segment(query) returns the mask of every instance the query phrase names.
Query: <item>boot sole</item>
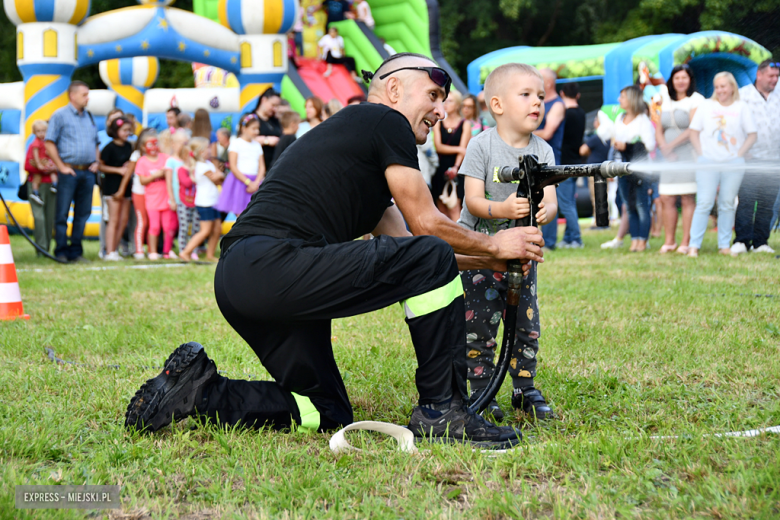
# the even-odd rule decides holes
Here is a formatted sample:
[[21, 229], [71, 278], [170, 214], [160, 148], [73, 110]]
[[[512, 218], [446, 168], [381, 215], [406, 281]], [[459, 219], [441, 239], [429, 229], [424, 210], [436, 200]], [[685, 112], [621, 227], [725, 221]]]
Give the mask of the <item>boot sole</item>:
[[426, 443], [431, 443], [455, 445], [460, 444], [468, 445], [475, 448], [487, 449], [492, 450], [511, 449], [518, 445], [522, 440], [520, 437], [504, 441], [475, 441], [467, 439], [460, 439], [452, 437], [423, 437], [415, 436], [414, 440], [415, 444]]
[[[207, 358], [204, 348], [199, 343], [190, 342], [177, 348], [169, 357], [162, 372], [155, 378], [147, 380], [136, 393], [129, 403], [126, 414], [125, 428], [134, 428], [141, 432], [155, 432], [175, 421], [188, 417], [194, 411], [195, 399], [198, 390], [201, 385], [216, 374], [216, 369], [212, 362], [196, 379], [197, 372], [188, 370]], [[179, 379], [169, 391], [165, 392], [165, 384], [171, 375], [178, 375]], [[182, 401], [186, 408], [181, 407]]]

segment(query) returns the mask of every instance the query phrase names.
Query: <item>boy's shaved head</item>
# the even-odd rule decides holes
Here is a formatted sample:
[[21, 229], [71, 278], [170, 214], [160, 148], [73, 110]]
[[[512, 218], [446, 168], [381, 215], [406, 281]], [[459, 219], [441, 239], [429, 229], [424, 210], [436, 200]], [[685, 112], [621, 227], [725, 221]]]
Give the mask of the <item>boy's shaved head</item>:
[[538, 69], [530, 65], [519, 63], [507, 63], [496, 68], [487, 76], [484, 86], [484, 93], [485, 101], [492, 115], [492, 109], [490, 109], [490, 101], [493, 97], [502, 95], [505, 89], [510, 83], [511, 77], [517, 74], [536, 77], [544, 82], [544, 80]]

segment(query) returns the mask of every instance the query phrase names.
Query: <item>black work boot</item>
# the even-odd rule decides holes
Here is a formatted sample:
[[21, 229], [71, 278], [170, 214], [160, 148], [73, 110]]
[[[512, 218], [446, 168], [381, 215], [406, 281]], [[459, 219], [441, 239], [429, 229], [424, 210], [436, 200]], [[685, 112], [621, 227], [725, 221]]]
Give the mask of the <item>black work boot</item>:
[[195, 406], [202, 396], [202, 386], [218, 377], [215, 363], [209, 359], [202, 345], [192, 342], [180, 345], [167, 359], [162, 372], [156, 377], [145, 382], [130, 401], [126, 413], [125, 428], [148, 432], [155, 432], [171, 423], [195, 414]]
[[441, 411], [419, 406], [415, 408], [410, 419], [409, 428], [416, 437], [452, 443], [466, 443], [476, 447], [492, 449], [508, 449], [513, 447], [523, 439], [520, 431], [512, 427], [499, 427], [489, 422], [469, 409], [466, 403], [459, 401], [452, 403], [449, 409]]
[[[494, 397], [489, 403], [485, 410], [484, 409], [483, 415], [490, 414], [494, 418], [496, 422], [501, 422], [504, 418], [504, 413], [498, 404]], [[487, 388], [477, 388], [472, 391], [470, 398], [470, 404], [475, 403]]]
[[512, 404], [514, 408], [522, 410], [531, 418], [539, 420], [554, 419], [554, 413], [539, 390], [532, 386], [519, 389], [514, 389]]

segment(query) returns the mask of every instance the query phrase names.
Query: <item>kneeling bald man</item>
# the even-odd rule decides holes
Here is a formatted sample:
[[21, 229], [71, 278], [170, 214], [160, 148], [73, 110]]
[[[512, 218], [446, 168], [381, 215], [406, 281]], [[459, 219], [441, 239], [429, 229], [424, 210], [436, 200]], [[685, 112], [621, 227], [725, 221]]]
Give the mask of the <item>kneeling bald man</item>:
[[[542, 237], [536, 228], [518, 228], [500, 232], [493, 237], [465, 230], [438, 212], [418, 168], [416, 143], [424, 143], [433, 125], [444, 117], [443, 102], [450, 90], [450, 77], [425, 56], [406, 53], [388, 58], [375, 73], [366, 103], [345, 108], [297, 140], [276, 162], [265, 180], [222, 243], [222, 253], [215, 275], [216, 301], [225, 318], [254, 351], [275, 382], [232, 380], [217, 374], [216, 367], [198, 343], [183, 344], [171, 354], [161, 375], [146, 382], [131, 400], [126, 415], [126, 427], [155, 431], [174, 421], [197, 413], [227, 425], [289, 427], [293, 424], [312, 430], [334, 429], [353, 422], [353, 411], [331, 349], [331, 320], [377, 310], [402, 301], [418, 362], [415, 380], [420, 399], [408, 425], [417, 436], [436, 437], [488, 447], [512, 447], [522, 436], [517, 428], [495, 426], [469, 410], [467, 405], [464, 300], [459, 270], [487, 268], [503, 272], [509, 259], [542, 261]], [[377, 239], [355, 241], [368, 232]]]

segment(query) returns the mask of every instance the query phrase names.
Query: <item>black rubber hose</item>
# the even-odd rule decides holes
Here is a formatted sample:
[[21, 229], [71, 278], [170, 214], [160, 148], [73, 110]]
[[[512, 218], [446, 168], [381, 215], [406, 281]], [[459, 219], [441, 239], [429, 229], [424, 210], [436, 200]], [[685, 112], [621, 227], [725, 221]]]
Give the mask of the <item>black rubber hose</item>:
[[0, 191], [0, 199], [5, 207], [8, 214], [13, 222], [13, 224], [23, 237], [40, 253], [46, 257], [56, 262], [65, 264], [69, 263], [67, 261], [61, 260], [52, 255], [47, 251], [42, 248], [32, 239], [29, 236], [19, 224], [16, 220]]

